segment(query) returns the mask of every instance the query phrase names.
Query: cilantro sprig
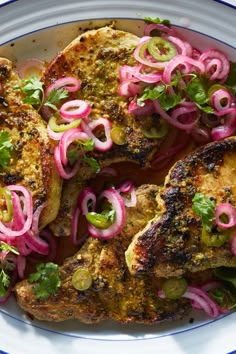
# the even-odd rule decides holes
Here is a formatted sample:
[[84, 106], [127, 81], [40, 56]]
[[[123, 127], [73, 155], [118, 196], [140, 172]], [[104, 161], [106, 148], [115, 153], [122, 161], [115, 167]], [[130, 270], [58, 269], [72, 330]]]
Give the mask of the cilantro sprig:
[[34, 287], [33, 288], [33, 292], [36, 296], [38, 298], [44, 300], [48, 299], [48, 297], [52, 294], [56, 294], [58, 290], [58, 289], [61, 285], [61, 282], [58, 271], [58, 265], [51, 262], [47, 262], [49, 263], [42, 263], [38, 264], [36, 268], [38, 270], [34, 273], [30, 274], [29, 278], [28, 279], [30, 283], [35, 283]]
[[13, 145], [10, 137], [8, 132], [6, 131], [1, 130], [0, 133], [0, 170], [2, 170], [6, 168], [9, 164], [11, 159], [11, 153], [13, 149]]
[[167, 19], [163, 19], [156, 17], [157, 18], [145, 17], [144, 20], [146, 23], [150, 24], [154, 23], [152, 24], [163, 24], [169, 27], [171, 24], [171, 22]]
[[94, 150], [94, 147], [95, 143], [93, 139], [90, 139], [86, 141], [82, 141], [78, 140], [77, 142], [77, 146], [72, 149], [68, 151], [67, 156], [70, 164], [72, 165], [78, 160], [79, 156], [82, 156], [82, 160], [86, 163], [97, 173], [100, 171], [100, 167], [96, 159], [92, 157], [87, 155], [86, 153]]
[[187, 96], [191, 99], [191, 101], [195, 103], [199, 109], [209, 114], [213, 114], [214, 113], [214, 109], [210, 106], [210, 99], [207, 93], [207, 88], [205, 87], [203, 79], [194, 74], [192, 78], [189, 82], [186, 87], [186, 92]]
[[150, 99], [151, 100], [158, 100], [162, 108], [166, 111], [167, 111], [179, 104], [182, 101], [181, 92], [179, 92], [172, 94], [167, 94], [168, 87], [177, 87], [180, 79], [181, 77], [179, 73], [178, 72], [169, 85], [168, 85], [163, 82], [155, 86], [149, 86], [145, 87], [143, 91], [141, 96], [137, 99], [137, 104], [140, 106], [144, 106], [146, 100]]
[[55, 90], [57, 89], [52, 89], [47, 98], [46, 100], [45, 97], [43, 85], [43, 81], [42, 83], [38, 76], [30, 76], [32, 77], [26, 79], [22, 79], [22, 83], [21, 86], [17, 86], [16, 88], [20, 89], [25, 95], [23, 102], [26, 103], [30, 104], [34, 106], [39, 110], [43, 107], [41, 106], [47, 106], [51, 108], [55, 111], [59, 110], [58, 109], [56, 105], [57, 104], [62, 100], [68, 97], [69, 94], [68, 91], [62, 88]]
[[209, 198], [208, 198], [201, 193], [196, 193], [193, 199], [192, 200], [193, 204], [192, 207], [193, 211], [196, 215], [201, 217], [201, 220], [202, 224], [208, 232], [210, 232], [213, 226], [214, 221], [215, 217], [215, 210], [216, 206], [215, 201]]
[[15, 264], [11, 261], [9, 256], [8, 255], [12, 253], [19, 256], [19, 252], [17, 248], [13, 246], [11, 246], [6, 243], [2, 241], [1, 240], [0, 247], [0, 252], [5, 254], [1, 254], [0, 273], [0, 298], [5, 296], [6, 295], [11, 282], [11, 278], [9, 274], [9, 272], [13, 270], [15, 268]]

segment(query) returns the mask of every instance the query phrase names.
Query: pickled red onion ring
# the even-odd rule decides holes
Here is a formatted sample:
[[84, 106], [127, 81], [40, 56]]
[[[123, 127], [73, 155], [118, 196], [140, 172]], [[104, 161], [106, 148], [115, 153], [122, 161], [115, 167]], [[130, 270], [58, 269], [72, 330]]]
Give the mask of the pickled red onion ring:
[[[236, 222], [236, 211], [232, 204], [228, 203], [222, 203], [218, 205], [217, 206], [215, 212], [215, 221], [216, 225], [223, 229], [228, 228], [235, 226]], [[227, 222], [222, 221], [222, 217], [225, 216], [226, 216], [227, 220]]]
[[23, 196], [27, 211], [27, 215], [23, 225], [22, 225], [19, 230], [17, 223], [18, 219], [22, 212], [19, 207], [20, 206], [16, 204], [15, 200], [15, 196], [13, 194], [12, 196], [14, 211], [12, 224], [14, 225], [12, 229], [4, 224], [4, 223], [0, 221], [0, 233], [3, 235], [10, 237], [17, 237], [22, 235], [27, 232], [30, 228], [32, 223], [33, 215], [33, 203], [32, 196], [28, 189], [22, 186], [18, 185], [10, 185], [5, 188], [7, 188], [12, 192], [19, 192], [24, 195]]
[[[94, 141], [95, 145], [95, 149], [101, 151], [105, 151], [109, 150], [112, 146], [113, 144], [112, 140], [110, 136], [111, 126], [111, 122], [107, 119], [103, 118], [99, 118], [94, 120], [87, 124], [83, 121], [81, 123], [81, 127], [84, 132]], [[98, 126], [103, 126], [106, 140], [104, 141], [101, 140], [97, 138], [93, 132]]]
[[211, 59], [219, 59], [222, 63], [222, 68], [220, 72], [221, 73], [218, 73], [217, 77], [214, 77], [214, 79], [218, 79], [225, 80], [227, 77], [229, 73], [230, 68], [230, 64], [228, 59], [224, 53], [220, 51], [215, 49], [211, 49], [204, 52], [203, 52], [199, 58], [199, 61], [204, 63], [205, 62], [209, 61]]
[[170, 84], [170, 83], [172, 79], [172, 74], [175, 69], [180, 65], [184, 66], [185, 68], [184, 73], [187, 74], [191, 72], [192, 68], [193, 65], [195, 69], [196, 69], [201, 73], [205, 73], [205, 66], [201, 61], [193, 59], [187, 56], [183, 55], [177, 55], [168, 62], [167, 63], [164, 69], [163, 76], [163, 80], [166, 84]]
[[125, 223], [126, 212], [123, 200], [119, 193], [114, 189], [111, 188], [104, 191], [100, 194], [99, 199], [106, 198], [108, 201], [112, 206], [115, 211], [115, 220], [113, 224], [109, 227], [106, 229], [99, 229], [94, 226], [90, 224], [88, 224], [88, 229], [89, 233], [92, 237], [102, 239], [104, 240], [109, 239], [113, 237], [119, 233], [122, 229]]
[[67, 101], [60, 107], [59, 112], [62, 118], [66, 121], [70, 122], [75, 119], [82, 118], [87, 118], [91, 111], [91, 107], [88, 103], [83, 100], [79, 100], [77, 99], [75, 100]]

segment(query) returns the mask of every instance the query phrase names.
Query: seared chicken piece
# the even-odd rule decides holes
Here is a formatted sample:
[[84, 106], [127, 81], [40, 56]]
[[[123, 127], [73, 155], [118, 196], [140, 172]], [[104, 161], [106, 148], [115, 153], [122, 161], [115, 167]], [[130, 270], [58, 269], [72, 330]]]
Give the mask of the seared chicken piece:
[[[134, 234], [144, 227], [148, 220], [153, 217], [157, 208], [156, 197], [158, 189], [155, 185], [143, 185], [137, 189], [137, 207], [126, 208], [126, 225], [120, 234], [107, 241], [89, 238], [75, 256], [68, 258], [60, 268], [59, 272], [62, 284], [56, 295], [52, 295], [46, 300], [38, 300], [33, 292], [34, 285], [25, 280], [17, 284], [15, 289], [17, 301], [21, 308], [38, 319], [50, 321], [61, 321], [69, 319], [77, 319], [86, 323], [95, 323], [109, 318], [124, 323], [133, 322], [151, 324], [180, 318], [189, 311], [190, 306], [186, 299], [181, 299], [174, 301], [160, 299], [157, 295], [157, 290], [163, 280], [154, 279], [151, 273], [141, 279], [131, 276], [128, 271], [125, 261], [124, 253]], [[84, 291], [76, 290], [72, 284], [72, 277], [75, 271], [82, 268], [89, 272], [92, 278], [92, 283], [90, 288]]]
[[[112, 123], [112, 127], [118, 127], [122, 129], [125, 136], [126, 142], [121, 145], [112, 144], [113, 146], [108, 152], [94, 152], [93, 155], [98, 161], [102, 167], [114, 163], [121, 161], [132, 161], [137, 163], [142, 167], [148, 166], [151, 159], [161, 143], [163, 139], [149, 139], [144, 136], [143, 129], [149, 129], [156, 124], [157, 117], [150, 116], [146, 117], [136, 117], [128, 112], [128, 99], [118, 94], [119, 80], [119, 68], [123, 65], [129, 65], [133, 66], [137, 64], [132, 54], [137, 44], [139, 38], [133, 34], [108, 27], [104, 27], [97, 30], [91, 30], [84, 33], [73, 41], [61, 52], [52, 61], [48, 66], [42, 80], [47, 88], [53, 82], [58, 79], [67, 76], [76, 78], [81, 81], [81, 88], [75, 93], [71, 94], [71, 99], [82, 99], [91, 104], [92, 110], [90, 115], [91, 119], [96, 119], [102, 117], [107, 119]], [[79, 191], [74, 188], [74, 183], [80, 185], [85, 183], [85, 176], [87, 180], [95, 174], [87, 167], [87, 171], [83, 170], [71, 181], [65, 183], [65, 190], [63, 193], [61, 205], [58, 217], [51, 226], [51, 228], [56, 236], [65, 236], [70, 234], [70, 222], [73, 208]], [[68, 194], [72, 197], [68, 199]]]
[[[231, 267], [236, 265], [236, 257], [232, 255], [230, 248], [230, 239], [236, 228], [231, 229], [226, 236], [226, 240], [222, 246], [216, 243], [213, 247], [212, 239], [222, 237], [224, 231], [213, 228], [209, 234], [202, 233], [202, 223], [199, 216], [195, 215], [192, 208], [193, 204], [192, 199], [197, 192], [215, 201], [216, 205], [228, 202], [236, 208], [236, 136], [225, 140], [211, 143], [191, 153], [185, 158], [176, 163], [170, 171], [166, 179], [165, 184], [159, 195], [159, 203], [162, 207], [162, 211], [157, 213], [154, 219], [150, 221], [146, 227], [135, 236], [126, 253], [126, 261], [131, 274], [154, 272], [156, 276], [161, 277], [179, 276], [187, 271], [194, 272], [221, 266]], [[206, 242], [206, 237], [210, 240]]]
[[11, 62], [4, 58], [0, 58], [0, 82], [1, 86], [0, 109], [0, 130], [9, 132], [13, 147], [10, 164], [0, 174], [0, 186], [3, 187], [12, 184], [19, 184], [28, 188], [32, 194], [35, 208], [46, 202], [46, 205], [41, 216], [40, 225], [42, 228], [55, 219], [59, 208], [61, 189], [61, 181], [54, 163], [53, 151], [54, 147], [48, 136], [45, 123], [38, 113], [31, 105], [23, 103], [23, 96], [20, 90], [15, 88], [20, 85], [20, 81], [15, 71], [13, 70]]

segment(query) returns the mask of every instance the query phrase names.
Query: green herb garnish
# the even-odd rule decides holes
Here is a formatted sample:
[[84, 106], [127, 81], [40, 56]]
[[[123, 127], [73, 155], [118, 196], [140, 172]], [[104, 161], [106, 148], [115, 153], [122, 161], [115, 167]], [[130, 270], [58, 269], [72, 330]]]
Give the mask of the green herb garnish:
[[3, 252], [11, 252], [17, 255], [21, 254], [20, 253], [17, 248], [8, 244], [3, 241], [1, 241], [0, 246], [0, 250]]
[[10, 276], [6, 273], [4, 269], [3, 268], [0, 272], [0, 298], [5, 296], [7, 292], [7, 290], [10, 284]]
[[144, 20], [147, 23], [152, 24], [150, 23], [159, 24], [163, 24], [169, 27], [171, 24], [171, 22], [167, 19], [161, 19], [157, 17], [158, 18], [145, 17]]
[[215, 201], [211, 199], [206, 197], [202, 194], [197, 192], [192, 200], [193, 204], [192, 208], [195, 214], [201, 217], [201, 220], [202, 224], [208, 232], [210, 232], [212, 228], [215, 217], [215, 210], [216, 206]]
[[4, 169], [9, 165], [11, 158], [11, 153], [13, 149], [13, 145], [11, 141], [11, 139], [8, 132], [6, 131], [0, 131], [0, 169]]
[[193, 75], [193, 77], [187, 85], [186, 87], [186, 91], [187, 95], [191, 100], [193, 102], [196, 104], [198, 108], [207, 113], [210, 114], [214, 113], [214, 109], [209, 105], [210, 99], [207, 93], [207, 89], [204, 84], [203, 80], [202, 80], [198, 77], [199, 76]]
[[165, 111], [167, 111], [172, 108], [179, 104], [182, 100], [180, 93], [169, 95], [168, 96], [167, 91], [168, 87], [172, 86], [173, 87], [177, 87], [180, 77], [181, 77], [179, 73], [177, 73], [176, 77], [173, 79], [169, 85], [162, 83], [153, 87], [145, 87], [143, 91], [142, 96], [137, 99], [137, 104], [140, 106], [144, 106], [146, 100], [150, 99], [151, 100], [156, 100], [158, 99], [161, 106]]
[[38, 264], [36, 268], [37, 272], [30, 274], [29, 278], [28, 279], [30, 283], [36, 283], [34, 286], [33, 291], [37, 298], [44, 300], [45, 300], [52, 294], [56, 294], [58, 290], [58, 289], [61, 285], [61, 281], [58, 272], [58, 265], [51, 262], [50, 262], [43, 264], [45, 263]]
[[56, 111], [58, 110], [56, 104], [60, 102], [63, 99], [67, 98], [69, 93], [66, 89], [61, 88], [57, 90], [53, 89], [46, 100], [44, 100], [44, 95], [43, 82], [36, 76], [32, 76], [28, 79], [22, 79], [22, 84], [21, 86], [17, 86], [16, 88], [21, 90], [26, 96], [23, 100], [24, 103], [27, 103], [37, 107], [38, 110], [40, 110], [42, 106], [47, 106], [51, 108]]
[[97, 174], [100, 170], [100, 167], [96, 159], [87, 155], [86, 153], [94, 150], [94, 146], [95, 144], [93, 139], [90, 139], [86, 141], [77, 141], [77, 146], [71, 149], [67, 152], [67, 157], [68, 159], [70, 164], [72, 165], [81, 157], [84, 162], [86, 162]]

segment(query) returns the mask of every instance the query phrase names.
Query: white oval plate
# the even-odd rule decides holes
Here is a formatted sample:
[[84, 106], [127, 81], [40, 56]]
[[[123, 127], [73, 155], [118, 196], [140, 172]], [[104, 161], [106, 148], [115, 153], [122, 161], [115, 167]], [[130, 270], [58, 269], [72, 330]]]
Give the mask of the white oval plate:
[[[112, 19], [116, 19], [116, 26], [121, 29], [141, 34], [142, 30], [142, 19], [147, 16], [165, 18], [169, 19], [184, 35], [188, 39], [201, 49], [213, 47], [224, 50], [232, 60], [236, 62], [236, 44], [235, 29], [236, 1], [195, 0], [83, 0], [42, 0], [38, 1], [20, 0], [0, 1], [0, 56], [4, 56], [18, 63], [28, 58], [34, 58], [50, 60], [54, 55], [80, 33], [83, 28], [109, 24]], [[215, 320], [208, 320], [201, 312], [192, 313], [183, 320], [158, 326], [124, 325], [108, 322], [97, 325], [84, 325], [76, 321], [70, 321], [59, 324], [31, 321], [20, 311], [13, 298], [8, 304], [0, 307], [0, 353], [21, 354], [86, 353], [91, 354], [122, 353], [134, 352], [138, 354], [166, 353], [181, 354], [221, 354], [236, 353], [236, 314], [232, 313]]]

